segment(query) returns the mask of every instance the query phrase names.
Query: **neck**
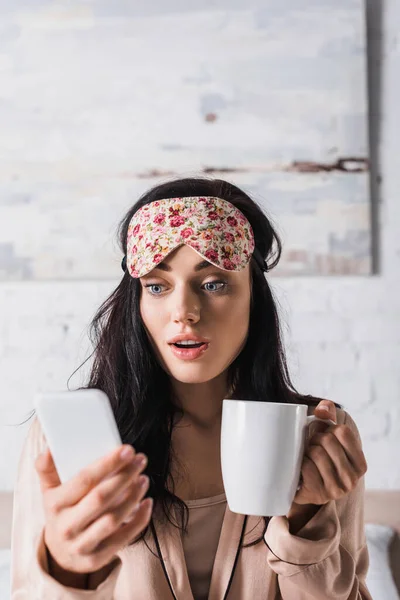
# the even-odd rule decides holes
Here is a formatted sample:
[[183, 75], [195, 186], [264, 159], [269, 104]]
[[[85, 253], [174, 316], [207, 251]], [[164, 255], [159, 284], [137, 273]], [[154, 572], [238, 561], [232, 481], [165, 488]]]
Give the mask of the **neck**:
[[220, 428], [222, 415], [222, 403], [223, 399], [229, 397], [229, 392], [226, 379], [226, 374], [222, 373], [221, 375], [209, 381], [194, 384], [182, 382], [173, 379], [172, 383], [174, 399], [175, 404], [183, 410], [183, 419], [179, 423], [189, 424], [198, 429], [204, 431], [210, 431], [216, 428]]

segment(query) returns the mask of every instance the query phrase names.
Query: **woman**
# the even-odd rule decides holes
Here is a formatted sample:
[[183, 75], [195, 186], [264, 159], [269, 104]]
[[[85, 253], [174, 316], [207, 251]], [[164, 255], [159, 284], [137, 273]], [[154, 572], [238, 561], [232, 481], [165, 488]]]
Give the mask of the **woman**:
[[[61, 486], [49, 450], [37, 457], [46, 444], [37, 419], [31, 427], [20, 462], [14, 502], [12, 598], [46, 599], [181, 600], [253, 600], [370, 599], [365, 583], [368, 560], [363, 521], [363, 477], [366, 465], [357, 428], [349, 415], [331, 401], [317, 401], [297, 393], [290, 382], [281, 341], [277, 312], [265, 273], [277, 264], [281, 251], [279, 239], [261, 209], [239, 188], [222, 180], [182, 179], [157, 186], [144, 195], [130, 210], [119, 227], [125, 273], [119, 285], [100, 308], [92, 324], [95, 340], [94, 362], [87, 387], [101, 388], [109, 396], [124, 444], [148, 460], [144, 488], [138, 488], [138, 475], [147, 466], [123, 462], [114, 451]], [[336, 421], [336, 426], [319, 425], [310, 437], [302, 467], [302, 483], [287, 516], [263, 518], [232, 513], [226, 503], [219, 452], [222, 400], [227, 397], [309, 404], [309, 413]], [[152, 500], [141, 501], [146, 493]]]

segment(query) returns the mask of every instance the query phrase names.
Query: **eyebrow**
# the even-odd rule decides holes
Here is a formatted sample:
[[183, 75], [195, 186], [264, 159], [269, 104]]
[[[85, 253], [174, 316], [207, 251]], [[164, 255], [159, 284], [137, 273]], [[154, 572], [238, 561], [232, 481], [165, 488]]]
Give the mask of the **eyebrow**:
[[[213, 266], [209, 261], [204, 260], [195, 265], [194, 270], [196, 272], [197, 272], [210, 267]], [[158, 269], [168, 272], [172, 271], [172, 268], [168, 265], [164, 263], [159, 263], [159, 264], [155, 266], [153, 270]]]

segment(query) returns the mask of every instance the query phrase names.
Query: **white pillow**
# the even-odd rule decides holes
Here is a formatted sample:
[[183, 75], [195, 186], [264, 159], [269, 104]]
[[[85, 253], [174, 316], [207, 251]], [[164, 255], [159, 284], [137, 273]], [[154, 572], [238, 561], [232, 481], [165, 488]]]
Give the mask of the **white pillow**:
[[395, 533], [393, 529], [387, 526], [375, 524], [366, 524], [365, 528], [370, 562], [366, 580], [367, 587], [373, 599], [374, 600], [399, 600], [397, 589], [391, 572], [389, 554], [389, 546], [393, 536]]
[[9, 549], [0, 549], [0, 596], [1, 600], [10, 600], [11, 596], [10, 591], [11, 584], [10, 583], [10, 572], [11, 550]]

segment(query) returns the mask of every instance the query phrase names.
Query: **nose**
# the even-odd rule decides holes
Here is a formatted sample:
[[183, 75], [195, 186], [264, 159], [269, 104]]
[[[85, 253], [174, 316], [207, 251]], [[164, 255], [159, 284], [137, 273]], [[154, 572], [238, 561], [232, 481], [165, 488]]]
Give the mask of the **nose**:
[[186, 288], [175, 294], [174, 293], [172, 313], [173, 319], [175, 323], [181, 322], [186, 323], [197, 323], [200, 319], [200, 303], [198, 297], [190, 290]]

